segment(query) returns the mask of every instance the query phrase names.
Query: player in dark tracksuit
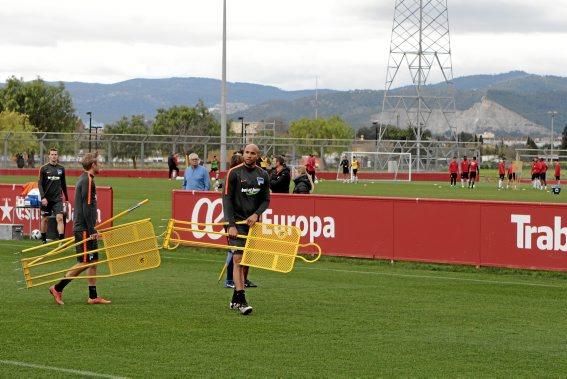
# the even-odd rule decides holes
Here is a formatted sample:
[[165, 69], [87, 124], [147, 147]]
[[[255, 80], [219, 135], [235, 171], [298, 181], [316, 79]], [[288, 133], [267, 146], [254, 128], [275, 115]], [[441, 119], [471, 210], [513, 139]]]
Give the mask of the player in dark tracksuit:
[[96, 288], [96, 275], [97, 267], [95, 263], [98, 261], [98, 252], [94, 251], [98, 249], [97, 239], [98, 235], [95, 226], [97, 219], [97, 210], [96, 187], [94, 181], [94, 177], [99, 171], [98, 155], [92, 153], [87, 153], [81, 162], [85, 170], [78, 179], [75, 189], [74, 210], [73, 216], [74, 220], [73, 230], [75, 238], [78, 263], [69, 270], [65, 276], [65, 278], [49, 289], [57, 304], [63, 305], [62, 296], [62, 292], [66, 285], [70, 283], [72, 279], [87, 269], [89, 291], [88, 304], [109, 304], [110, 301], [98, 296]]
[[[257, 222], [262, 214], [269, 206], [270, 197], [269, 178], [267, 172], [256, 165], [259, 154], [259, 150], [256, 145], [252, 144], [246, 146], [244, 150], [244, 163], [229, 170], [225, 184], [223, 195], [223, 206], [224, 218], [228, 225], [229, 244], [238, 248], [233, 254], [234, 269], [233, 276], [235, 287], [230, 304], [230, 308], [239, 310], [244, 316], [252, 313], [252, 307], [246, 302], [244, 287], [244, 273], [240, 263], [242, 259], [242, 249], [245, 245], [245, 240], [236, 238], [237, 235], [247, 235], [249, 228]], [[236, 223], [240, 221], [245, 221], [244, 225]]]
[[41, 218], [40, 229], [43, 243], [45, 243], [47, 236], [47, 218], [53, 214], [56, 216], [58, 236], [60, 240], [64, 238], [64, 214], [62, 194], [64, 195], [66, 200], [69, 200], [66, 183], [65, 170], [63, 166], [58, 163], [58, 152], [56, 148], [51, 148], [49, 154], [49, 162], [41, 167], [39, 171], [38, 188], [40, 192], [41, 204]]

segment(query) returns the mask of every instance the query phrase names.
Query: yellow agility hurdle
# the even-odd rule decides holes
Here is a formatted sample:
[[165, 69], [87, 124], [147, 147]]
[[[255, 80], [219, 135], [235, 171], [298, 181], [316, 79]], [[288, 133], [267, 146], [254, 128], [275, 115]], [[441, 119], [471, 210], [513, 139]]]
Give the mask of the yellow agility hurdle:
[[[157, 240], [152, 223], [149, 218], [104, 229], [98, 229], [100, 247], [87, 253], [99, 252], [99, 261], [86, 264], [82, 267], [98, 266], [101, 268], [101, 272], [93, 276], [77, 276], [72, 279], [104, 278], [111, 277], [160, 267], [161, 261]], [[65, 278], [65, 273], [69, 271], [76, 262], [76, 258], [84, 254], [75, 252], [75, 247], [87, 241], [83, 240], [77, 243], [66, 243], [44, 254], [20, 259], [25, 282], [27, 288], [38, 286], [55, 282]], [[69, 260], [73, 260], [70, 265]]]
[[[295, 226], [257, 223], [249, 229], [248, 235], [240, 235], [236, 237], [247, 240], [243, 249], [242, 265], [273, 271], [285, 273], [290, 272], [293, 268], [297, 257], [308, 263], [313, 263], [321, 257], [321, 248], [315, 243], [300, 244], [301, 230]], [[174, 249], [181, 245], [227, 249], [231, 249], [235, 247], [224, 243], [204, 242], [181, 238], [188, 233], [204, 233], [199, 227], [209, 227], [206, 233], [228, 237], [228, 233], [224, 231], [210, 231], [213, 226], [226, 226], [226, 223], [204, 223], [181, 221], [170, 218], [164, 238], [163, 247], [167, 249]], [[298, 249], [313, 246], [317, 252], [315, 258], [308, 259], [299, 254]], [[226, 267], [226, 265], [221, 272], [221, 277]]]

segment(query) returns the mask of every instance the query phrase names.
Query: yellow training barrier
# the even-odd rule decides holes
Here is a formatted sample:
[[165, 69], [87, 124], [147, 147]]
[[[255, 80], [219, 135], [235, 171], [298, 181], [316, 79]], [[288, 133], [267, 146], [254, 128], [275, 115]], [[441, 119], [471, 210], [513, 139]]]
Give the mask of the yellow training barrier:
[[[316, 243], [302, 244], [298, 243], [301, 236], [301, 230], [295, 226], [257, 223], [249, 229], [248, 235], [240, 235], [236, 237], [247, 240], [243, 249], [242, 265], [273, 271], [286, 273], [292, 271], [296, 257], [301, 259], [308, 263], [312, 263], [318, 260], [322, 253], [320, 248]], [[188, 232], [203, 233], [202, 227], [224, 226], [224, 223], [202, 223], [182, 221], [171, 219], [168, 224], [164, 239], [164, 248], [173, 249], [181, 244], [196, 247], [208, 247], [225, 249], [231, 249], [235, 247], [224, 243], [204, 242], [180, 238]], [[313, 246], [317, 250], [316, 257], [310, 260], [298, 254], [299, 247]], [[228, 236], [225, 231], [212, 231], [209, 227], [208, 234]]]
[[[92, 276], [84, 275], [73, 277], [73, 279], [103, 278], [121, 275], [160, 267], [161, 260], [156, 236], [150, 218], [99, 230], [99, 248], [88, 253], [99, 253], [99, 260], [91, 263], [82, 264], [82, 267], [97, 266], [97, 275]], [[27, 289], [28, 288], [55, 282], [65, 278], [65, 274], [77, 263], [76, 257], [81, 257], [84, 253], [75, 253], [76, 246], [83, 244], [85, 240], [71, 244], [67, 243], [38, 256], [22, 258], [21, 263]]]

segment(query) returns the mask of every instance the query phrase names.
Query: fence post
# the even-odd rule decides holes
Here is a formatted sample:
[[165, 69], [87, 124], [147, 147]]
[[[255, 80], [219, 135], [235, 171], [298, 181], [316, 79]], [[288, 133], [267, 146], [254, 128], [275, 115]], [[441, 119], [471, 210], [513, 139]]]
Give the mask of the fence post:
[[8, 154], [8, 141], [10, 137], [11, 133], [12, 132], [8, 132], [4, 140], [4, 168], [8, 168], [9, 155]]

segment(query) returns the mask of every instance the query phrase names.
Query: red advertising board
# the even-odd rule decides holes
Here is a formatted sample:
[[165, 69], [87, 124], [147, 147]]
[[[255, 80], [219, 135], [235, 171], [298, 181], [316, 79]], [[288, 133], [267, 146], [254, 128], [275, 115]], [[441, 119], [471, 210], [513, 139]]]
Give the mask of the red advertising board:
[[[40, 216], [40, 212], [39, 208], [24, 208], [16, 207], [17, 202], [17, 198], [22, 197], [21, 195], [23, 188], [23, 184], [0, 184], [0, 224], [22, 224], [24, 227], [24, 234], [29, 235], [33, 229], [39, 229]], [[113, 214], [113, 193], [111, 187], [97, 187], [98, 223], [111, 217]], [[65, 229], [65, 236], [72, 236], [73, 210], [73, 201], [66, 202], [66, 206], [69, 211], [69, 215]], [[75, 191], [75, 186], [68, 186], [68, 193], [71, 199], [74, 199]]]
[[[319, 244], [326, 255], [431, 262], [567, 271], [567, 204], [540, 204], [422, 199], [380, 198], [340, 196], [272, 194], [270, 206], [263, 216], [264, 223], [291, 224], [299, 227], [302, 232], [302, 243], [315, 242]], [[172, 196], [172, 215], [177, 220], [211, 223], [222, 221], [222, 204], [220, 194], [215, 192], [195, 192], [176, 190]], [[218, 235], [210, 234], [205, 229], [200, 233], [188, 233], [183, 237], [204, 242], [218, 241]]]

